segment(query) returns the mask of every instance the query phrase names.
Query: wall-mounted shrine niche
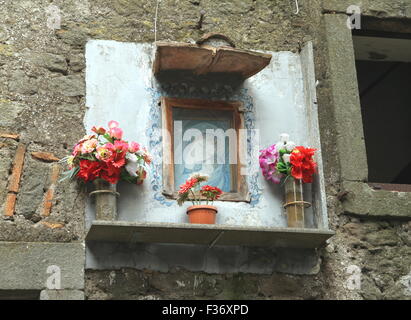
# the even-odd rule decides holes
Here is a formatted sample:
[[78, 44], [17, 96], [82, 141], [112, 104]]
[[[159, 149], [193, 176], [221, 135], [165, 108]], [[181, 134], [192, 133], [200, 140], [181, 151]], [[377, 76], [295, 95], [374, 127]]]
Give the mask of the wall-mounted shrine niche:
[[[84, 126], [103, 125], [113, 119], [120, 123], [125, 132], [130, 133], [125, 139], [138, 141], [148, 147], [154, 158], [147, 179], [141, 187], [119, 183], [118, 214], [116, 221], [96, 221], [92, 202], [87, 206], [88, 241], [103, 241], [145, 243], [191, 244], [211, 246], [246, 246], [318, 248], [333, 234], [328, 228], [317, 112], [312, 43], [307, 43], [300, 53], [286, 52], [259, 52], [235, 48], [230, 40], [220, 35], [211, 35], [202, 39], [195, 44], [168, 42], [152, 44], [123, 43], [112, 41], [92, 40], [86, 46], [87, 74], [87, 113]], [[304, 200], [312, 204], [303, 210], [304, 224], [299, 228], [289, 228], [284, 207], [284, 186], [274, 184], [264, 179], [259, 166], [259, 150], [276, 143], [281, 133], [288, 133], [297, 144], [318, 149], [314, 158], [319, 166], [312, 183], [303, 185]], [[207, 173], [210, 177], [208, 184], [218, 186], [225, 194], [213, 204], [218, 208], [215, 225], [189, 225], [186, 210], [191, 204], [187, 201], [181, 208], [176, 202], [178, 187], [192, 174], [198, 172]], [[229, 133], [221, 139], [207, 139], [208, 129]], [[196, 149], [195, 156], [187, 151], [188, 158], [180, 154], [187, 148]], [[209, 150], [225, 149], [221, 156]]]

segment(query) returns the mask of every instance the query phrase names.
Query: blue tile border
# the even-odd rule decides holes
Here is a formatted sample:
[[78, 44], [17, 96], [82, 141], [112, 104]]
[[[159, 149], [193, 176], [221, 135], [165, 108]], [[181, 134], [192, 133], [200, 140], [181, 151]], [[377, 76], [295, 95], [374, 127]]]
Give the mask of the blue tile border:
[[[252, 96], [248, 94], [248, 88], [235, 88], [227, 84], [222, 84], [216, 83], [206, 86], [192, 85], [182, 82], [164, 83], [160, 84], [156, 81], [155, 88], [146, 88], [151, 98], [149, 117], [149, 122], [146, 134], [149, 139], [149, 149], [153, 156], [153, 168], [150, 181], [155, 200], [168, 207], [172, 206], [176, 202], [166, 198], [162, 193], [162, 148], [161, 125], [161, 110], [159, 103], [161, 97], [191, 98], [230, 101], [242, 101], [244, 109], [244, 124], [247, 131], [247, 153], [252, 155], [252, 140], [255, 136], [255, 111]], [[258, 178], [259, 170], [251, 175], [247, 176], [247, 181], [251, 199], [250, 206], [253, 207], [257, 205], [262, 195], [262, 190], [258, 185]], [[249, 156], [247, 166], [251, 169], [252, 161], [258, 161], [258, 159], [252, 159]]]

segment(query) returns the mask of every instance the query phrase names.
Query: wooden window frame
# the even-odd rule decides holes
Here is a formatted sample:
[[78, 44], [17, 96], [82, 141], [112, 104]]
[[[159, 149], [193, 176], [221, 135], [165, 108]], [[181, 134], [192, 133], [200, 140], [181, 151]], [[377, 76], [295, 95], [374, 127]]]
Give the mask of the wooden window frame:
[[219, 101], [199, 99], [189, 99], [161, 97], [161, 103], [162, 125], [163, 130], [162, 137], [163, 163], [162, 169], [163, 171], [163, 194], [169, 198], [177, 199], [177, 191], [174, 182], [174, 133], [173, 108], [196, 109], [224, 110], [233, 112], [234, 128], [237, 135], [237, 164], [231, 164], [237, 170], [232, 170], [236, 175], [236, 192], [226, 192], [218, 199], [221, 201], [244, 202], [250, 202], [250, 198], [247, 181], [245, 176], [241, 174], [241, 169], [247, 165], [241, 162], [240, 159], [245, 159], [246, 147], [241, 141], [240, 129], [245, 129], [244, 122], [244, 117], [242, 111], [243, 104], [238, 101]]

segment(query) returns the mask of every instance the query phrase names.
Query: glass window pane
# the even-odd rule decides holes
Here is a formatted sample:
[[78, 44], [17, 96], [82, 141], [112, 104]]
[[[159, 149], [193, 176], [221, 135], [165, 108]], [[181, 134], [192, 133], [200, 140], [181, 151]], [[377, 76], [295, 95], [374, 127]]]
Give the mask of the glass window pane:
[[196, 109], [173, 107], [174, 134], [174, 182], [176, 190], [191, 175], [198, 172], [208, 174], [210, 178], [207, 184], [219, 187], [225, 192], [234, 192], [236, 187], [236, 182], [234, 178], [235, 164], [230, 164], [230, 149], [233, 153], [233, 146], [229, 143], [236, 144], [235, 138], [230, 138], [225, 134], [231, 134], [234, 132], [233, 119], [233, 112], [221, 110], [217, 111], [208, 109]]

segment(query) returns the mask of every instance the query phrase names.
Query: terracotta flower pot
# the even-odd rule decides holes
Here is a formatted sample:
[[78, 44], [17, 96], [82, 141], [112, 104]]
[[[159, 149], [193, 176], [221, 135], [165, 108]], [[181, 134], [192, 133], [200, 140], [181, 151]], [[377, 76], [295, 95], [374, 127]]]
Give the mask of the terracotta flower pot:
[[216, 215], [218, 211], [216, 207], [215, 206], [207, 205], [194, 205], [187, 208], [187, 213], [189, 217], [189, 222], [193, 224], [215, 224], [215, 221]]

